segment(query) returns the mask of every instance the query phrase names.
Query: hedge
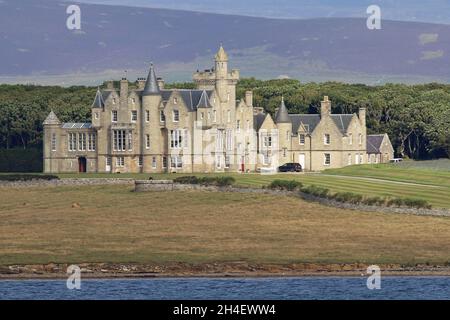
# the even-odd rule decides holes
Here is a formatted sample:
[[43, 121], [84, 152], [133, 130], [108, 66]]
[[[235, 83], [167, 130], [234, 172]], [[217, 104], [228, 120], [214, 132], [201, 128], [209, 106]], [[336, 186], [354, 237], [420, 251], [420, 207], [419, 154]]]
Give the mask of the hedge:
[[235, 183], [235, 179], [234, 178], [229, 176], [211, 177], [207, 177], [187, 176], [183, 176], [174, 179], [175, 184], [176, 183], [183, 184], [196, 184], [208, 186], [230, 186], [234, 184]]
[[303, 185], [301, 184], [303, 183], [293, 180], [290, 181], [286, 180], [275, 180], [271, 182], [271, 184], [267, 187], [270, 189], [280, 190], [284, 190], [291, 191], [300, 190]]

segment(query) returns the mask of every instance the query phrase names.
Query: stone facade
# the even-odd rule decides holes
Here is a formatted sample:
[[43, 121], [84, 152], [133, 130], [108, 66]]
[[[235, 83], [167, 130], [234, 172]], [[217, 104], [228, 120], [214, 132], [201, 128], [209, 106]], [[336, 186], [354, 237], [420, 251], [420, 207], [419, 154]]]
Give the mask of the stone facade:
[[261, 107], [253, 107], [253, 92], [247, 91], [244, 97], [236, 97], [236, 85], [239, 79], [239, 70], [228, 70], [228, 56], [221, 46], [216, 55], [214, 68], [195, 73], [193, 79], [197, 86], [194, 90], [181, 89], [165, 90], [163, 81], [157, 77], [152, 64], [147, 79], [138, 79], [136, 88], [129, 88], [128, 79], [121, 79], [119, 88], [114, 87], [113, 82], [109, 82], [106, 89], [97, 91], [92, 108], [92, 121], [88, 123], [61, 123], [52, 111], [44, 122], [44, 172], [50, 173], [67, 172], [143, 172], [147, 173], [174, 172], [190, 173], [195, 172], [248, 172], [263, 168], [273, 170], [284, 163], [299, 162], [306, 171], [314, 171], [367, 162], [365, 109], [360, 109], [359, 114], [331, 115], [331, 103], [326, 96], [321, 107], [321, 114], [311, 115], [288, 114], [283, 99], [275, 117], [264, 113]]

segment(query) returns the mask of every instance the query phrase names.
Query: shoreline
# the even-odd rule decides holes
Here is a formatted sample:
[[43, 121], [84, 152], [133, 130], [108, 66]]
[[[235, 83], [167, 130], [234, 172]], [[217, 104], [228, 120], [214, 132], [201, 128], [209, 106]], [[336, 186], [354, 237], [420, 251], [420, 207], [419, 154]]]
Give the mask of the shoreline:
[[[82, 279], [153, 279], [176, 278], [257, 278], [322, 277], [368, 277], [367, 268], [370, 264], [321, 264], [307, 263], [285, 264], [257, 264], [242, 262], [232, 262], [230, 263], [209, 263], [195, 264], [179, 263], [157, 264], [125, 264], [85, 263], [79, 264]], [[22, 265], [0, 266], [0, 280], [52, 280], [67, 279], [69, 275], [65, 272], [70, 264], [45, 264], [43, 265]], [[398, 264], [380, 264], [381, 276], [440, 277], [450, 277], [450, 266], [444, 265], [425, 265], [405, 266]]]

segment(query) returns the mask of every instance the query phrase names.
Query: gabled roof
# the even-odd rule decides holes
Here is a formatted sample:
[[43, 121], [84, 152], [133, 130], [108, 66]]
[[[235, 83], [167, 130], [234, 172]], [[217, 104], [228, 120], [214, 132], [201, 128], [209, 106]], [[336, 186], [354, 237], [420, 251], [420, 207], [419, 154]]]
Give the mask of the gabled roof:
[[285, 105], [283, 97], [282, 98], [280, 106], [280, 107], [277, 112], [275, 118], [275, 123], [291, 123], [291, 120], [289, 116], [288, 111]]
[[266, 114], [262, 113], [259, 113], [253, 116], [254, 120], [254, 129], [258, 131], [261, 127], [266, 117]]
[[289, 116], [293, 125], [292, 129], [294, 133], [298, 132], [300, 125], [303, 124], [309, 127], [309, 133], [313, 132], [316, 127], [320, 121], [321, 119], [319, 114], [290, 114]]
[[212, 106], [210, 102], [208, 92], [207, 94], [206, 90], [203, 90], [199, 100], [198, 104], [197, 104], [195, 109], [202, 108], [212, 108]]
[[381, 146], [384, 138], [384, 134], [378, 134], [376, 135], [368, 135], [366, 141], [367, 139], [366, 145], [367, 153], [380, 153], [381, 151]]
[[104, 108], [105, 104], [104, 100], [103, 95], [99, 88], [98, 89], [96, 93], [96, 97], [95, 95], [94, 101], [91, 107], [94, 108]]
[[54, 113], [52, 109], [49, 114], [46, 118], [43, 123], [43, 125], [59, 125], [61, 123], [55, 113]]
[[348, 128], [354, 115], [352, 114], [330, 114], [330, 116], [342, 134], [346, 134]]
[[142, 96], [155, 95], [161, 94], [160, 93], [160, 91], [157, 80], [153, 64], [152, 65], [151, 63], [149, 72], [144, 89], [142, 92]]

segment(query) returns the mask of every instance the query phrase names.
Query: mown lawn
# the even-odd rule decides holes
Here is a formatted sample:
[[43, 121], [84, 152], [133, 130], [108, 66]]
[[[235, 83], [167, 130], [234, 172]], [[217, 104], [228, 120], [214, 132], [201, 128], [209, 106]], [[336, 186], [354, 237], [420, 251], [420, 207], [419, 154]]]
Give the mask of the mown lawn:
[[[324, 263], [400, 263], [404, 264], [427, 263], [445, 264], [450, 262], [450, 218], [362, 212], [337, 209], [303, 201], [297, 198], [268, 195], [218, 192], [155, 192], [133, 193], [131, 187], [118, 186], [102, 186], [16, 189], [0, 187], [0, 265], [43, 263], [122, 262], [195, 262], [248, 261], [260, 263], [282, 263], [301, 262]], [[269, 177], [254, 176], [260, 179]]]

